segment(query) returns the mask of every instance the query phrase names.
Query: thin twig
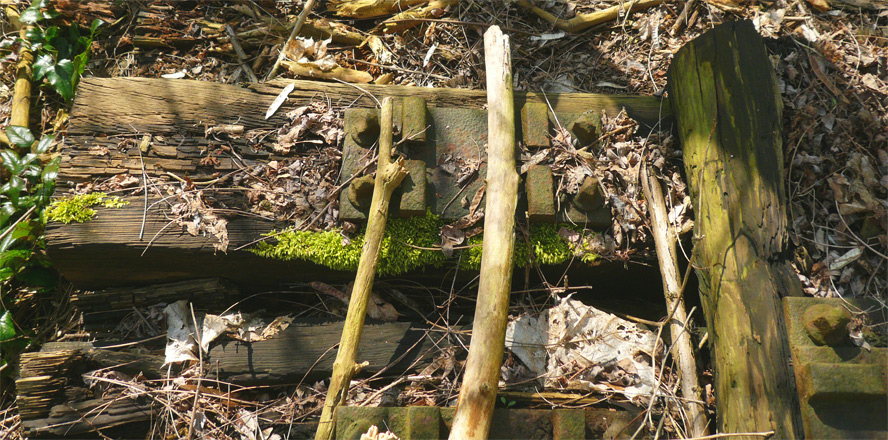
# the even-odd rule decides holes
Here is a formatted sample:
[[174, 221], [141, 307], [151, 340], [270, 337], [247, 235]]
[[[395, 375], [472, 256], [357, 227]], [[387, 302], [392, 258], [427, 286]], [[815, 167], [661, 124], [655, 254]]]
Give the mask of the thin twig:
[[685, 440], [705, 440], [721, 438], [740, 436], [747, 436], [770, 437], [774, 435], [775, 431], [771, 430], [773, 431], [759, 432], [730, 433], [721, 433], [698, 437], [689, 438]]
[[408, 69], [387, 65], [379, 64], [371, 62], [356, 59], [352, 58], [348, 58], [347, 61], [357, 63], [373, 66], [384, 69], [392, 70], [400, 72], [421, 75], [426, 76], [437, 79], [446, 80], [450, 80], [451, 78], [441, 75], [431, 73]]
[[247, 74], [251, 83], [258, 83], [258, 78], [250, 66], [247, 62], [247, 56], [237, 39], [236, 34], [233, 29], [229, 24], [225, 24], [225, 32], [229, 35], [230, 41], [242, 68]]

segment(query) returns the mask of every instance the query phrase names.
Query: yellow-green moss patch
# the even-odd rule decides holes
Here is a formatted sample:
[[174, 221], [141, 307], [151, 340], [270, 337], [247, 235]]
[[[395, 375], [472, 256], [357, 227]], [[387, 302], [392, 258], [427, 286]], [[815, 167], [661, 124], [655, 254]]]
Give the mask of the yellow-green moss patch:
[[[438, 248], [441, 242], [440, 229], [444, 224], [434, 214], [428, 213], [422, 217], [388, 219], [381, 248], [377, 271], [379, 275], [396, 275], [427, 266], [440, 266], [448, 259], [439, 249], [432, 250], [419, 248]], [[343, 237], [338, 229], [324, 232], [294, 231], [274, 232], [269, 234], [277, 243], [262, 242], [249, 251], [264, 257], [285, 260], [305, 260], [337, 270], [352, 271], [357, 269], [364, 240], [363, 230], [351, 237], [350, 241], [344, 245]], [[513, 259], [516, 265], [523, 266], [533, 261], [542, 264], [560, 264], [575, 255], [585, 262], [592, 263], [598, 256], [569, 243], [557, 232], [564, 227], [576, 229], [572, 226], [543, 224], [531, 224], [528, 241], [519, 236], [515, 243]], [[482, 237], [478, 235], [468, 240], [466, 244], [472, 246], [465, 250], [460, 261], [460, 268], [476, 270], [480, 267]], [[579, 229], [580, 233], [595, 234]]]
[[97, 212], [91, 207], [99, 205], [109, 208], [119, 208], [127, 205], [129, 203], [116, 196], [109, 196], [102, 192], [97, 192], [93, 193], [77, 195], [55, 200], [50, 206], [47, 211], [47, 218], [51, 221], [55, 221], [67, 224], [73, 222], [82, 223], [91, 220]]

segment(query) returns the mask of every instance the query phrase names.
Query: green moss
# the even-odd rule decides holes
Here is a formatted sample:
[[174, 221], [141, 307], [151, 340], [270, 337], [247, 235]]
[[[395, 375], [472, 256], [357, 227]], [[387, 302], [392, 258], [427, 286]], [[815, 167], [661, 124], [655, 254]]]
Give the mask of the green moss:
[[82, 223], [91, 220], [96, 213], [92, 206], [100, 205], [109, 208], [119, 208], [127, 205], [129, 203], [116, 196], [109, 196], [102, 192], [97, 192], [93, 193], [77, 195], [55, 200], [50, 206], [47, 211], [47, 220], [61, 222], [67, 224], [73, 222]]
[[[422, 217], [388, 219], [381, 247], [377, 271], [379, 275], [396, 275], [427, 266], [440, 267], [447, 259], [440, 250], [419, 249], [440, 246], [440, 229], [444, 224], [434, 214], [428, 213]], [[264, 257], [285, 260], [305, 260], [337, 270], [352, 271], [357, 269], [364, 240], [364, 230], [353, 236], [345, 247], [339, 229], [321, 232], [297, 231], [272, 232], [276, 243], [261, 242], [249, 251]], [[560, 264], [575, 255], [586, 261], [594, 261], [598, 255], [584, 253], [559, 236], [558, 232], [562, 227], [575, 228], [571, 226], [544, 224], [532, 224], [530, 231], [529, 244], [523, 239], [516, 240], [513, 258], [516, 265], [521, 266], [531, 263], [531, 248], [534, 256], [533, 260], [541, 264]], [[465, 269], [476, 270], [480, 267], [483, 237], [479, 235], [469, 239], [466, 244], [472, 246], [464, 251], [460, 266]]]

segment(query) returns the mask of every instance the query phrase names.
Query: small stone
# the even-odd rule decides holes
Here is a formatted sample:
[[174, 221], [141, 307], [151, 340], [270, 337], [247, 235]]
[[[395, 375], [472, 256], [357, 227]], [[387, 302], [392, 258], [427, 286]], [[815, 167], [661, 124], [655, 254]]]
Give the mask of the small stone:
[[848, 338], [848, 334], [847, 325], [851, 319], [850, 312], [841, 307], [824, 304], [816, 304], [808, 308], [805, 313], [805, 328], [807, 333], [813, 342], [817, 345], [831, 345], [829, 346], [846, 345]]

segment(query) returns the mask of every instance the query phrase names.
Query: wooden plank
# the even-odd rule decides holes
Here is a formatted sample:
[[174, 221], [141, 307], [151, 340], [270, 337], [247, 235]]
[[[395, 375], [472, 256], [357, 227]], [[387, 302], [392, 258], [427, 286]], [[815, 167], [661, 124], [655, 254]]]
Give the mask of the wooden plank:
[[[47, 344], [42, 351], [22, 355], [20, 377], [17, 382], [19, 410], [23, 425], [30, 434], [69, 435], [146, 421], [161, 408], [146, 395], [134, 399], [109, 397], [97, 399], [84, 382], [81, 373], [100, 369], [116, 371], [133, 377], [140, 374], [149, 380], [168, 377], [163, 356], [137, 348], [132, 351], [107, 349], [83, 342], [58, 342]], [[344, 322], [304, 319], [296, 321], [272, 339], [250, 343], [228, 340], [212, 347], [204, 361], [208, 367], [208, 377], [236, 384], [279, 384], [283, 381], [299, 381], [308, 375], [314, 378], [326, 377], [332, 372], [333, 360]], [[431, 362], [441, 348], [449, 345], [430, 335], [423, 324], [395, 322], [391, 323], [368, 323], [358, 351], [358, 360], [370, 362], [363, 372], [373, 374], [385, 370], [387, 374], [398, 375], [408, 371], [419, 371]]]
[[[228, 226], [230, 244], [228, 254], [215, 251], [213, 246], [218, 240], [212, 236], [192, 236], [176, 225], [171, 225], [159, 204], [148, 210], [143, 238], [139, 237], [145, 204], [141, 197], [125, 198], [130, 204], [121, 208], [96, 208], [97, 214], [90, 222], [65, 224], [49, 222], [46, 229], [47, 251], [55, 266], [72, 282], [84, 289], [100, 288], [138, 283], [172, 281], [211, 277], [225, 278], [241, 286], [248, 286], [252, 289], [266, 288], [282, 282], [292, 281], [302, 275], [312, 274], [311, 279], [336, 281], [351, 278], [348, 274], [304, 261], [280, 261], [257, 256], [245, 250], [235, 251], [236, 247], [249, 243], [264, 234], [283, 225], [253, 217], [240, 216], [230, 219]], [[157, 200], [149, 199], [149, 206]]]
[[797, 397], [779, 298], [800, 291], [797, 278], [789, 271], [782, 255], [786, 241], [786, 221], [781, 128], [781, 100], [767, 52], [751, 21], [723, 24], [689, 43], [678, 52], [670, 68], [669, 91], [683, 148], [687, 174], [695, 209], [695, 263], [716, 366], [715, 373], [718, 431], [736, 433], [774, 430], [777, 438], [796, 438], [801, 436]]
[[[296, 80], [278, 80], [245, 88], [220, 83], [186, 80], [135, 78], [86, 78], [81, 81], [69, 121], [69, 135], [86, 135], [94, 133], [132, 133], [137, 131], [155, 134], [186, 132], [203, 134], [204, 125], [230, 124], [235, 123], [244, 125], [247, 130], [255, 128], [278, 128], [285, 122], [286, 111], [317, 99], [330, 100], [338, 107], [352, 106], [375, 108], [376, 103], [359, 90], [343, 84]], [[553, 93], [546, 96], [556, 112], [578, 113], [604, 110], [613, 116], [624, 106], [629, 115], [645, 125], [652, 126], [662, 119], [671, 118], [668, 101], [649, 96], [627, 95], [611, 95], [576, 93], [565, 94]], [[483, 108], [486, 103], [486, 92], [477, 90], [457, 89], [437, 89], [403, 86], [384, 86], [367, 84], [360, 87], [378, 97], [420, 97], [433, 107]], [[268, 120], [263, 120], [265, 110], [288, 82], [295, 85], [287, 104]], [[525, 102], [546, 102], [544, 94], [515, 92], [515, 106], [519, 112]]]

